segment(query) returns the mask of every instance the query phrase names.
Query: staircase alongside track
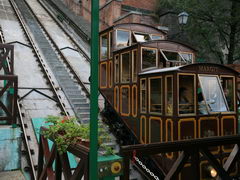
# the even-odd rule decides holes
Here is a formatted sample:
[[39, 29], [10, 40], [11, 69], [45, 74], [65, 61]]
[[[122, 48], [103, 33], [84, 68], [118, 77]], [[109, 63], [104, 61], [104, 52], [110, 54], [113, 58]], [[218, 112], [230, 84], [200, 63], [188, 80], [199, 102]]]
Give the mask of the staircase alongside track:
[[41, 27], [32, 14], [25, 2], [20, 0], [21, 1], [15, 1], [19, 9], [35, 40], [38, 45], [39, 49], [41, 50], [44, 55], [46, 61], [56, 78], [60, 86], [64, 92], [75, 113], [76, 117], [78, 118], [81, 123], [89, 123], [90, 117], [90, 109], [89, 102], [87, 98], [84, 93], [80, 90], [80, 88], [77, 83], [75, 83], [68, 70], [64, 64], [60, 61], [58, 56], [53, 48], [53, 47], [49, 42], [43, 32]]

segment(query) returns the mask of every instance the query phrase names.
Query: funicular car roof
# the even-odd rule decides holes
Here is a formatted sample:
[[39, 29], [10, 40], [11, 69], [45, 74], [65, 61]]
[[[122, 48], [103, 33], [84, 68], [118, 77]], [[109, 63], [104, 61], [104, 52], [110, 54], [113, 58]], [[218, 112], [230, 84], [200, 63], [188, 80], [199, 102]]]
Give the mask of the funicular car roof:
[[[202, 67], [200, 66], [207, 67], [214, 67], [222, 69], [223, 71], [238, 75], [240, 75], [237, 71], [227, 66], [222, 65], [218, 64], [210, 63], [193, 63], [195, 64], [182, 65], [184, 66], [169, 67], [165, 68], [157, 69], [150, 70], [139, 73], [139, 75], [143, 75], [159, 73], [165, 73], [177, 71], [179, 72], [184, 71], [186, 72], [187, 71], [191, 72], [197, 68], [195, 67]], [[215, 74], [221, 73], [216, 71], [211, 73]]]

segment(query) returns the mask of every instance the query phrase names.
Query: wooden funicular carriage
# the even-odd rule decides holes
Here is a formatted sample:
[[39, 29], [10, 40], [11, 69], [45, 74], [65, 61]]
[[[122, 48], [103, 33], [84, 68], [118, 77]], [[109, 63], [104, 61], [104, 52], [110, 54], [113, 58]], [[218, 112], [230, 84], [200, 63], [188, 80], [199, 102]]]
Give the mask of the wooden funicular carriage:
[[[189, 139], [204, 138], [214, 136], [236, 135], [238, 127], [237, 119], [238, 115], [237, 110], [236, 80], [239, 73], [234, 70], [222, 65], [207, 63], [195, 63], [195, 55], [196, 51], [192, 48], [181, 43], [165, 40], [165, 33], [152, 27], [136, 24], [122, 24], [106, 30], [100, 34], [100, 59], [99, 63], [100, 71], [100, 90], [107, 100], [107, 102], [115, 111], [124, 123], [140, 143], [146, 144], [160, 142], [166, 142]], [[211, 150], [221, 164], [225, 162], [229, 153], [232, 149], [232, 146], [219, 146], [211, 149]], [[166, 153], [158, 159], [162, 169], [167, 172], [170, 165], [178, 158], [178, 153]], [[205, 179], [208, 175], [205, 171], [209, 166], [207, 161], [202, 158], [200, 162], [201, 179]], [[181, 179], [186, 179], [185, 175], [192, 174], [182, 172], [180, 176]], [[184, 171], [188, 171], [191, 166], [185, 166]], [[236, 174], [237, 170], [235, 167], [232, 171]]]

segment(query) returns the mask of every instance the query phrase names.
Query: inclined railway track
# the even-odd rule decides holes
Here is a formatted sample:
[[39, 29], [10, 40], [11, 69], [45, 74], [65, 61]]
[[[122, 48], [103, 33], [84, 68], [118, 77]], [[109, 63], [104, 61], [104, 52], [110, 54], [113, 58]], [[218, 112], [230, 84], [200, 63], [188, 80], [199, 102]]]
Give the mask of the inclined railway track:
[[[68, 61], [44, 27], [41, 23], [37, 18], [33, 11], [26, 1], [16, 1], [15, 8], [18, 13], [21, 8], [21, 17], [19, 14], [18, 17], [22, 23], [26, 24], [34, 37], [35, 41], [40, 49], [44, 54], [45, 60], [52, 71], [54, 75], [65, 94], [76, 115], [81, 123], [89, 123], [90, 112], [89, 114], [90, 107], [86, 97], [89, 96], [89, 93], [83, 82], [80, 79]], [[28, 32], [28, 28], [25, 28], [24, 32]], [[83, 89], [84, 93], [80, 90], [79, 86]], [[40, 61], [43, 62], [42, 57]], [[74, 76], [75, 80], [72, 78]], [[77, 83], [75, 82], [77, 79]], [[19, 9], [18, 11], [17, 6]], [[67, 113], [62, 113], [65, 114]], [[12, 2], [13, 5], [13, 1]]]
[[[26, 37], [33, 50], [33, 52], [35, 55], [37, 59], [37, 60], [41, 66], [42, 71], [44, 74], [46, 79], [47, 79], [49, 86], [50, 84], [51, 89], [54, 94], [56, 101], [62, 112], [62, 114], [68, 117], [68, 113], [63, 102], [62, 101], [60, 96], [58, 93], [53, 81], [52, 80], [40, 54], [34, 42], [34, 41], [28, 31], [26, 26], [16, 5], [12, 0], [10, 0], [10, 3], [14, 11], [22, 29], [25, 34]], [[30, 172], [32, 179], [36, 180], [37, 178], [35, 168], [36, 167], [34, 164], [32, 151], [30, 148], [28, 137], [28, 135], [26, 131], [26, 125], [24, 121], [21, 109], [21, 105], [18, 99], [17, 103], [17, 107], [19, 116], [19, 122], [22, 129], [23, 135], [23, 140], [24, 142], [27, 155], [27, 159], [30, 167]], [[5, 42], [3, 34], [1, 32], [1, 38], [3, 44]]]
[[[36, 180], [37, 178], [34, 164], [32, 156], [32, 149], [31, 151], [28, 139], [28, 136], [26, 130], [26, 124], [24, 122], [20, 105], [19, 100], [17, 100], [17, 109], [19, 117], [19, 119], [18, 123], [19, 123], [22, 130], [22, 136], [25, 147], [26, 148], [27, 158], [30, 166], [31, 172], [30, 172], [32, 179]], [[4, 44], [5, 43], [5, 39], [1, 28], [0, 33], [0, 42]], [[10, 71], [9, 61], [7, 58], [7, 67], [9, 70]]]
[[[69, 116], [64, 104], [61, 100], [54, 83], [51, 79], [51, 76], [49, 75], [47, 67], [44, 60], [41, 56], [40, 51], [45, 52], [47, 51], [48, 56], [50, 56], [51, 61], [45, 57], [46, 62], [52, 70], [58, 82], [68, 99], [71, 105], [76, 109], [80, 111], [80, 123], [89, 123], [90, 117], [90, 112], [85, 112], [90, 110], [89, 102], [88, 104], [87, 99], [89, 97], [89, 93], [83, 82], [82, 82], [77, 74], [73, 69], [73, 68], [56, 44], [42, 24], [26, 1], [20, 1], [14, 2], [13, 0], [9, 0], [11, 5], [13, 8], [19, 22], [31, 46], [39, 64], [40, 64], [45, 77], [46, 77], [56, 98], [57, 103], [60, 107], [63, 115]], [[116, 148], [115, 138], [113, 138], [111, 142], [106, 142], [106, 145]], [[75, 84], [76, 79], [77, 80], [76, 84], [82, 88], [84, 92], [84, 96]], [[20, 12], [20, 8], [22, 11], [24, 8], [24, 12]], [[60, 57], [63, 63], [60, 62], [59, 57]], [[31, 164], [32, 168], [35, 165]], [[70, 72], [72, 76], [69, 75], [69, 71]], [[70, 78], [74, 76], [74, 79]], [[32, 156], [29, 154], [30, 158]], [[34, 36], [34, 39], [31, 37]], [[24, 125], [21, 126], [24, 128]]]
[[65, 29], [58, 20], [46, 6], [41, 0], [37, 0], [41, 5], [44, 9], [54, 21], [58, 26], [71, 41], [71, 43], [72, 43], [75, 48], [76, 46], [77, 51], [86, 59], [86, 61], [90, 62], [90, 58], [89, 57], [81, 47], [81, 46], [78, 45], [78, 44], [73, 38]]

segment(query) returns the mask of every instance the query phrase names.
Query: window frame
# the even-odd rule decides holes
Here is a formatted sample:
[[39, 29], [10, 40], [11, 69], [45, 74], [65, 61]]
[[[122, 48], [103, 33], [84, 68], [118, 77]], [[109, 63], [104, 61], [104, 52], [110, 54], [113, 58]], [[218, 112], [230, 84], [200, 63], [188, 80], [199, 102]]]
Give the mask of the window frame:
[[[107, 88], [108, 84], [108, 62], [106, 61], [102, 62], [100, 64], [100, 77], [99, 75], [100, 81], [100, 88], [103, 89]], [[105, 72], [106, 77], [106, 81], [105, 86], [102, 86], [102, 66], [105, 65], [106, 65], [106, 74]]]
[[[140, 81], [140, 86], [139, 84], [140, 88], [140, 112], [143, 113], [147, 113], [147, 78], [141, 78]], [[142, 101], [142, 81], [145, 81], [145, 94], [146, 92], [145, 97], [145, 111], [142, 111], [142, 104], [143, 106]]]
[[[131, 112], [131, 106], [130, 108], [131, 100], [131, 90], [130, 92], [131, 89], [129, 85], [122, 85], [120, 88], [120, 112], [121, 116], [129, 116]], [[123, 108], [123, 104], [121, 103], [123, 103], [122, 96], [122, 91], [124, 88], [128, 89], [128, 113], [124, 113], [122, 112]]]
[[[142, 115], [140, 118], [140, 141], [141, 143], [145, 143], [146, 145], [147, 141], [146, 143], [147, 139], [147, 134], [146, 130], [147, 130], [146, 126], [147, 124], [147, 120], [146, 116]], [[144, 124], [144, 135], [143, 134], [143, 130], [142, 132], [143, 128], [143, 122]], [[144, 136], [144, 140], [143, 137], [143, 135]]]
[[[149, 114], [156, 115], [162, 115], [163, 113], [163, 96], [162, 98], [163, 94], [163, 77], [161, 76], [156, 76], [154, 77], [149, 77], [148, 80], [148, 110]], [[161, 101], [161, 112], [152, 112], [151, 109], [151, 80], [154, 79], [161, 79], [161, 97], [160, 95]]]
[[[136, 49], [132, 50], [132, 58], [131, 56], [132, 62], [132, 74], [131, 72], [132, 76], [132, 81], [133, 83], [137, 83], [137, 78], [138, 80], [137, 75], [138, 70], [137, 72], [138, 69], [137, 66], [138, 68], [137, 61], [138, 55], [138, 51], [139, 50]], [[134, 64], [134, 59], [135, 55], [134, 57], [134, 52], [136, 52], [136, 64]], [[135, 80], [134, 71], [134, 67], [136, 70], [136, 78]]]
[[[115, 34], [116, 40], [116, 44], [115, 42], [116, 46], [115, 44], [116, 48], [116, 49], [120, 49], [131, 46], [132, 45], [131, 34], [131, 30], [122, 29], [120, 28], [121, 29], [117, 29], [115, 30], [116, 36]], [[117, 46], [118, 42], [118, 31], [122, 31], [129, 32], [129, 45], [121, 47], [119, 47]]]
[[[134, 39], [135, 37], [136, 42], [138, 43], [142, 43], [147, 42], [151, 40], [152, 40], [150, 34], [142, 32], [134, 31], [132, 32]], [[149, 40], [143, 41], [138, 41], [136, 35], [136, 34], [147, 35], [149, 36]]]
[[168, 100], [168, 96], [167, 92], [168, 94], [167, 89], [168, 89], [167, 84], [167, 79], [170, 78], [172, 79], [172, 84], [171, 82], [172, 86], [172, 92], [171, 90], [172, 94], [172, 106], [174, 104], [173, 101], [174, 103], [173, 99], [173, 95], [174, 89], [173, 91], [174, 87], [173, 89], [174, 82], [173, 84], [173, 77], [174, 79], [173, 75], [166, 75], [165, 78], [165, 95], [166, 93], [165, 100], [165, 115], [168, 116], [173, 116], [174, 112], [171, 113], [173, 114], [168, 114], [167, 111], [167, 107], [168, 103], [167, 98]]
[[[100, 36], [100, 61], [103, 61], [108, 59], [109, 47], [109, 37], [107, 32], [103, 34]], [[102, 56], [102, 50], [101, 52], [102, 46], [102, 38], [103, 36], [107, 36], [107, 53], [106, 58], [103, 59]]]
[[[141, 71], [145, 71], [154, 69], [158, 68], [158, 48], [146, 47], [141, 47], [141, 56], [140, 60], [141, 64]], [[156, 52], [156, 66], [154, 67], [144, 68], [143, 70], [143, 49], [148, 49], [157, 51]]]
[[[115, 108], [116, 112], [119, 112], [119, 103], [120, 105], [119, 101], [119, 97], [120, 99], [119, 94], [119, 88], [120, 87], [116, 86], [114, 88], [114, 110]], [[117, 101], [118, 99], [118, 103]]]
[[[159, 50], [161, 54], [167, 62], [178, 63], [184, 63], [182, 62], [186, 63], [188, 62], [182, 57], [183, 56], [179, 53], [181, 52], [175, 51], [166, 50], [162, 49], [159, 49]], [[167, 58], [163, 51], [169, 52], [176, 53], [179, 55], [182, 60], [183, 61], [170, 60]]]
[[226, 112], [215, 112], [217, 111], [211, 112], [209, 106], [207, 106], [206, 97], [205, 99], [205, 94], [202, 92], [204, 102], [207, 108], [206, 108], [208, 112], [208, 114], [220, 114], [218, 113], [222, 114], [226, 114], [231, 113], [229, 110], [228, 104], [225, 96], [223, 90], [220, 80], [220, 77], [218, 75], [208, 74], [198, 74], [198, 77], [199, 83], [202, 89], [202, 85], [199, 77], [201, 76], [210, 77], [208, 76], [212, 77], [216, 77], [217, 79], [218, 84], [220, 88], [221, 94], [222, 92], [223, 97], [227, 110]]
[[108, 82], [109, 88], [112, 88], [113, 82], [113, 67], [112, 63], [113, 65], [112, 61], [109, 61], [108, 66]]
[[[132, 63], [131, 58], [131, 51], [125, 51], [127, 52], [120, 53], [120, 82], [123, 83], [130, 83], [131, 81], [131, 61]], [[129, 80], [127, 81], [123, 81], [123, 77], [122, 79], [123, 75], [123, 65], [122, 61], [123, 63], [122, 55], [124, 54], [129, 54], [129, 60], [128, 58], [129, 62], [129, 69], [128, 67], [129, 71]]]
[[[179, 53], [183, 59], [184, 59], [182, 55], [180, 54], [191, 54], [192, 58], [192, 62], [190, 63], [194, 63], [194, 53], [191, 52], [181, 51]], [[187, 60], [186, 62], [188, 62]]]
[[163, 38], [160, 39], [154, 39], [157, 40], [164, 40], [164, 35], [156, 34], [150, 34], [150, 36], [151, 40], [155, 40], [151, 38], [153, 37], [151, 36], [158, 36]]
[[[152, 135], [152, 128], [151, 124], [152, 120], [155, 121], [159, 121], [160, 125], [160, 141], [159, 142], [163, 142], [163, 121], [161, 117], [151, 116], [150, 115], [149, 122], [149, 141], [148, 139], [149, 143], [152, 143], [151, 138], [152, 138], [151, 133]], [[156, 143], [157, 143], [157, 142], [153, 142]]]
[[109, 32], [108, 38], [109, 44], [108, 42], [109, 47], [107, 48], [109, 48], [108, 53], [108, 58], [111, 59], [113, 58], [113, 50], [111, 54], [111, 44], [110, 46], [111, 41], [110, 41], [112, 37], [112, 51], [113, 49], [114, 40], [113, 37], [114, 39], [113, 30]]
[[236, 86], [236, 82], [235, 78], [236, 80], [235, 76], [225, 75], [220, 75], [219, 80], [220, 78], [220, 83], [221, 81], [222, 76], [224, 78], [233, 78], [233, 96], [234, 106], [234, 110], [232, 111], [231, 112], [229, 107], [229, 112], [221, 112], [224, 114], [229, 114], [236, 113], [236, 88], [235, 90]]
[[[178, 73], [177, 76], [177, 113], [179, 117], [186, 116], [195, 116], [197, 111], [196, 106], [197, 102], [196, 101], [196, 97], [195, 99], [196, 95], [196, 74], [190, 73]], [[182, 76], [180, 75], [189, 76], [193, 76], [194, 78], [193, 93], [193, 97], [194, 103], [193, 101], [194, 109], [194, 113], [184, 114], [180, 114], [179, 111], [179, 76]]]
[[[117, 84], [120, 82], [120, 65], [119, 54], [116, 54], [114, 57], [114, 83]], [[116, 61], [118, 61], [118, 73], [117, 70], [116, 65]], [[118, 81], [117, 78], [117, 74], [118, 76]], [[115, 58], [118, 57], [117, 59]]]
[[[137, 117], [138, 111], [138, 90], [137, 85], [133, 85], [132, 88], [132, 115], [133, 117]], [[136, 97], [135, 101], [134, 99], [134, 92], [136, 96]], [[135, 93], [134, 91], [135, 88]]]

